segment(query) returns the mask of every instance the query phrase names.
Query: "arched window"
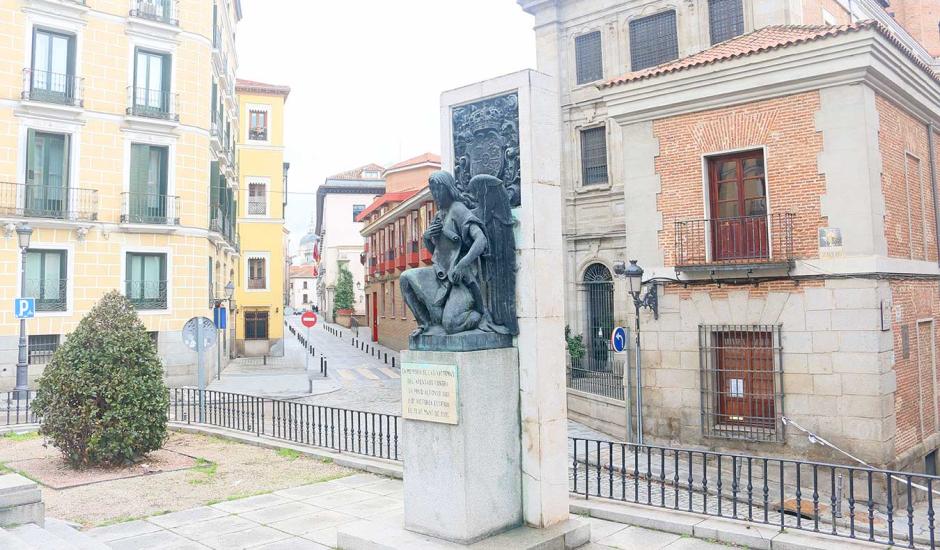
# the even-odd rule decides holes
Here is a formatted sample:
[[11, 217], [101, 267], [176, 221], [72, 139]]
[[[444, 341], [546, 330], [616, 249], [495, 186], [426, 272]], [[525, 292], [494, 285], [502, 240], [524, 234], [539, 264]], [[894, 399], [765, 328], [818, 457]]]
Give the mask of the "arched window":
[[584, 273], [583, 282], [585, 290], [585, 300], [586, 326], [585, 343], [587, 344], [586, 365], [586, 370], [603, 371], [610, 370], [609, 360], [612, 356], [609, 349], [609, 340], [614, 324], [613, 297], [613, 282], [611, 274], [608, 268], [602, 264], [596, 263], [589, 266]]

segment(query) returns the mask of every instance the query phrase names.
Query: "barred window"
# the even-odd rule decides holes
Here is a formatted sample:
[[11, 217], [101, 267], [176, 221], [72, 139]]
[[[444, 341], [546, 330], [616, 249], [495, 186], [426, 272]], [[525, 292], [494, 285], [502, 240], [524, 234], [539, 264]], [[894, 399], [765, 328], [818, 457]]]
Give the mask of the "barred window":
[[704, 436], [763, 441], [782, 441], [783, 429], [780, 420], [782, 413], [782, 368], [781, 327], [777, 325], [700, 325], [702, 384], [702, 427]]
[[255, 311], [249, 310], [245, 312], [245, 339], [250, 340], [261, 340], [268, 339], [268, 311]]
[[583, 186], [608, 182], [607, 164], [606, 127], [596, 127], [581, 131], [581, 153]]
[[575, 52], [576, 62], [577, 84], [582, 84], [600, 80], [603, 76], [601, 32], [595, 31], [575, 38]]
[[655, 66], [678, 58], [678, 43], [676, 25], [676, 14], [675, 10], [671, 10], [631, 21], [629, 27], [631, 55], [631, 70], [636, 71]]
[[249, 110], [249, 140], [258, 141], [266, 141], [268, 138], [268, 112], [261, 110]]
[[265, 258], [260, 258], [257, 257], [248, 259], [248, 289], [253, 290], [266, 289]]
[[248, 186], [248, 215], [267, 215], [267, 188], [265, 183], [261, 182], [250, 182]]
[[28, 364], [32, 365], [45, 364], [49, 363], [54, 353], [57, 349], [59, 345], [60, 339], [60, 335], [30, 335], [28, 338]]
[[712, 45], [731, 39], [744, 33], [744, 23], [743, 4], [742, 0], [709, 0], [709, 25], [711, 41]]

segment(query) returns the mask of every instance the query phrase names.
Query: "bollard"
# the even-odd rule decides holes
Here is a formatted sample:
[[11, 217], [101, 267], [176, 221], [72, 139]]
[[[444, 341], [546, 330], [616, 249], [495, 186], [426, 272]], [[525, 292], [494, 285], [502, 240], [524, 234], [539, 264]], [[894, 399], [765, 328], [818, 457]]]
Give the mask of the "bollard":
[[384, 354], [384, 363], [387, 364], [388, 364], [388, 356], [387, 352], [385, 353]]
[[328, 377], [328, 362], [326, 361], [324, 361], [324, 365], [323, 374], [324, 377]]
[[392, 357], [392, 368], [395, 368], [396, 366], [396, 361], [395, 357]]

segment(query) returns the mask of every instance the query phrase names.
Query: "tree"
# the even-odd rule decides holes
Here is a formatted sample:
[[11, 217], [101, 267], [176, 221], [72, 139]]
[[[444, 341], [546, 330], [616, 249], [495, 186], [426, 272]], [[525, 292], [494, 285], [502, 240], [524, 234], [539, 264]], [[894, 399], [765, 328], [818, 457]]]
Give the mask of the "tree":
[[335, 319], [336, 310], [350, 309], [354, 308], [353, 278], [351, 273], [345, 264], [340, 264], [338, 271], [333, 315]]
[[33, 406], [42, 419], [40, 433], [62, 452], [68, 463], [74, 467], [125, 464], [161, 447], [166, 439], [168, 392], [163, 379], [163, 368], [155, 346], [132, 304], [116, 290], [108, 293], [92, 308], [53, 356], [38, 383], [38, 394]]

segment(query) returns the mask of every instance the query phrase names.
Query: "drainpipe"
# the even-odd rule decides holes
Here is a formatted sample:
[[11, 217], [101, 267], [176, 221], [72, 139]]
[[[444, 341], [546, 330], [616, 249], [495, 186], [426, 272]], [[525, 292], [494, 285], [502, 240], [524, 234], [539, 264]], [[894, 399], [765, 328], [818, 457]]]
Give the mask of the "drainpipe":
[[935, 126], [932, 122], [927, 124], [928, 136], [928, 144], [929, 150], [928, 154], [930, 169], [931, 185], [936, 228], [935, 233], [938, 257], [938, 265], [940, 265], [940, 204], [938, 204], [938, 173], [935, 140]]

